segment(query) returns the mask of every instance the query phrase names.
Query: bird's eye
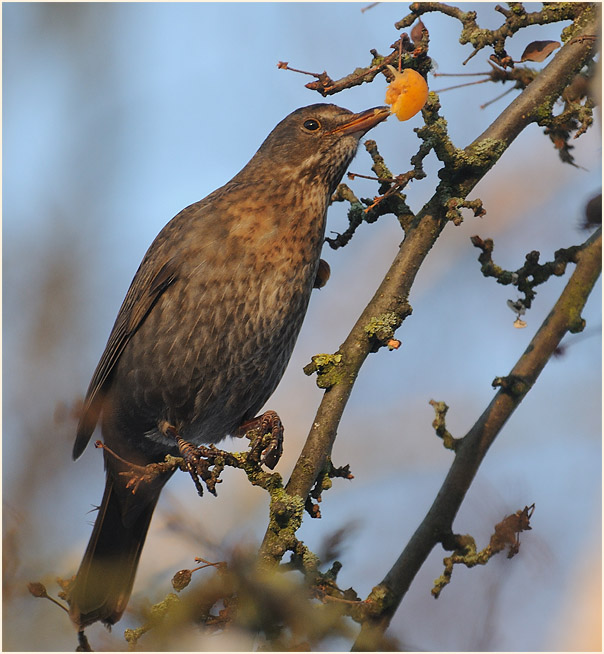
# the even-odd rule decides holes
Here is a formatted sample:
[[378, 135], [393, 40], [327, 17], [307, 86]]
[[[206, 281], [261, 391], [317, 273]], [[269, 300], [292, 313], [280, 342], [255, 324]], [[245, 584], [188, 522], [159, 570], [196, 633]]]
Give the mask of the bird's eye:
[[317, 120], [313, 119], [307, 119], [303, 124], [304, 128], [308, 130], [309, 131], [314, 131], [318, 130], [321, 126], [319, 122]]

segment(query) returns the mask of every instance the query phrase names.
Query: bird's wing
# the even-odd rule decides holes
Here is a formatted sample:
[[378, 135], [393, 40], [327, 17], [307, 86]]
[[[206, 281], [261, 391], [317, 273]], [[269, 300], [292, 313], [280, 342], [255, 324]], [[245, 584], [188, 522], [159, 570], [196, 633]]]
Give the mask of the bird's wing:
[[117, 362], [129, 340], [143, 322], [159, 298], [178, 278], [178, 267], [175, 256], [168, 260], [157, 272], [153, 266], [148, 265], [149, 257], [148, 253], [138, 270], [121, 307], [106, 346], [89, 385], [78, 426], [76, 439], [73, 450], [73, 458], [77, 459], [85, 448], [96, 426], [103, 403], [103, 390]]

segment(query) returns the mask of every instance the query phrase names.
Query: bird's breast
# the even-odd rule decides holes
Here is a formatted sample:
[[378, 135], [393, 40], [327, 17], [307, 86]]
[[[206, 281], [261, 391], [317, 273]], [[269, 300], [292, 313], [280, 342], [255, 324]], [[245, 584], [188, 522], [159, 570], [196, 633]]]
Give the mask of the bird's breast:
[[184, 437], [198, 443], [219, 440], [257, 412], [274, 391], [287, 365], [304, 318], [316, 274], [324, 235], [327, 198], [320, 194], [307, 196], [302, 209], [298, 194], [290, 192], [262, 212], [251, 200], [237, 201], [237, 215], [218, 205], [199, 226], [201, 234], [193, 235], [182, 230], [179, 249], [174, 255], [180, 263], [177, 278], [161, 296], [124, 351], [116, 374], [116, 396], [133, 421], [144, 423], [147, 436], [156, 440], [163, 440], [154, 425], [164, 420], [179, 427]]

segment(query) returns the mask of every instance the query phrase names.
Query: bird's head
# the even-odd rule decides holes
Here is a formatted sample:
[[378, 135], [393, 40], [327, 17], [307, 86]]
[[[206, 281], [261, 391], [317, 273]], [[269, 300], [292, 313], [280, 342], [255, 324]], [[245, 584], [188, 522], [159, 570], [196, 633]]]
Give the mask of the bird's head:
[[361, 138], [365, 133], [388, 117], [391, 110], [387, 107], [377, 107], [356, 114], [348, 110], [332, 104], [324, 104], [320, 103], [301, 108], [291, 113], [278, 124], [268, 136], [246, 168], [249, 172], [261, 177], [271, 176], [276, 180], [281, 175], [292, 176], [315, 183], [320, 180], [327, 185], [329, 193], [333, 192], [356, 153]]

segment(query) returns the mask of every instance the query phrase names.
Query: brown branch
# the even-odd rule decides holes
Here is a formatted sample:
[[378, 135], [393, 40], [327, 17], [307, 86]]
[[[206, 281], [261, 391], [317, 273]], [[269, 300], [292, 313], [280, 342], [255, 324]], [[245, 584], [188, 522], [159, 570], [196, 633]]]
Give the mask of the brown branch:
[[[464, 198], [484, 176], [505, 150], [529, 123], [536, 119], [540, 105], [544, 102], [554, 102], [574, 75], [578, 72], [593, 53], [594, 44], [588, 40], [565, 45], [533, 83], [511, 103], [487, 130], [464, 150], [456, 152], [459, 160], [445, 165], [441, 172], [442, 180], [434, 196], [419, 213], [406, 232], [405, 238], [386, 276], [337, 353], [338, 359], [330, 373], [331, 379], [318, 410], [305, 444], [285, 490], [286, 494], [304, 502], [330, 456], [340, 420], [360, 369], [367, 356], [386, 342], [380, 342], [366, 330], [373, 321], [388, 317], [392, 334], [410, 312], [407, 297], [419, 268], [448, 221], [446, 214], [450, 197]], [[277, 528], [271, 524], [265, 535], [259, 556], [265, 563], [276, 564], [287, 550], [280, 538], [282, 533], [286, 536], [287, 526]], [[593, 34], [599, 29], [599, 17], [592, 11], [582, 27], [582, 33]]]
[[380, 584], [373, 589], [370, 597], [380, 604], [381, 610], [365, 622], [354, 649], [359, 650], [372, 649], [377, 640], [378, 643], [416, 574], [435, 545], [451, 537], [453, 522], [468, 489], [488, 449], [506, 422], [534, 384], [549, 359], [555, 352], [566, 333], [581, 331], [584, 324], [580, 314], [591, 291], [601, 272], [602, 239], [601, 228], [583, 244], [577, 259], [577, 266], [558, 300], [527, 348], [516, 364], [487, 408], [467, 434], [457, 443], [455, 459], [432, 506], [400, 556]]
[[307, 83], [305, 87], [311, 90], [316, 90], [324, 97], [335, 94], [345, 89], [371, 82], [379, 73], [388, 74], [387, 66], [398, 63], [400, 56], [397, 50], [382, 58], [374, 56], [374, 62], [377, 58], [378, 62], [368, 67], [360, 67], [351, 73], [338, 80], [334, 80], [325, 72], [318, 76], [316, 81]]
[[511, 37], [521, 29], [531, 25], [540, 25], [567, 20], [574, 20], [586, 8], [588, 3], [548, 3], [548, 7], [536, 12], [527, 12], [521, 3], [515, 3], [512, 12], [498, 6], [494, 8], [505, 16], [505, 21], [497, 30], [491, 30], [480, 28], [476, 21], [476, 11], [465, 12], [459, 8], [438, 2], [415, 2], [410, 5], [411, 13], [395, 24], [396, 29], [403, 29], [413, 24], [418, 17], [430, 12], [438, 12], [459, 20], [463, 26], [459, 41], [462, 45], [470, 43], [474, 49], [467, 59], [463, 63], [465, 64], [482, 49], [488, 46], [492, 46], [495, 52], [496, 61], [501, 65], [513, 67], [514, 63], [507, 55], [504, 48], [506, 39]]
[[488, 545], [478, 552], [474, 538], [469, 535], [454, 535], [451, 539], [451, 543], [447, 543], [447, 549], [453, 546], [453, 554], [443, 560], [445, 567], [443, 574], [435, 581], [431, 593], [434, 598], [438, 598], [445, 587], [450, 583], [455, 565], [464, 565], [469, 568], [479, 565], [486, 565], [492, 557], [507, 548], [508, 552], [508, 558], [513, 558], [520, 550], [520, 533], [527, 530], [531, 530], [530, 521], [535, 507], [534, 503], [505, 517], [501, 522], [497, 523]]

